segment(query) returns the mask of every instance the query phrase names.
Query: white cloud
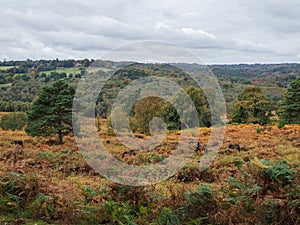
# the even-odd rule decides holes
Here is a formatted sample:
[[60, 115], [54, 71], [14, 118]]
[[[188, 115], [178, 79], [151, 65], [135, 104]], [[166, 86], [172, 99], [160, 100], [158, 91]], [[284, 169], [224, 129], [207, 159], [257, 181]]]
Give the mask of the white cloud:
[[181, 28], [181, 32], [182, 30], [185, 34], [190, 35], [196, 37], [204, 37], [202, 36], [214, 39], [216, 38], [215, 35], [212, 34], [204, 31], [202, 30], [196, 30], [192, 28]]

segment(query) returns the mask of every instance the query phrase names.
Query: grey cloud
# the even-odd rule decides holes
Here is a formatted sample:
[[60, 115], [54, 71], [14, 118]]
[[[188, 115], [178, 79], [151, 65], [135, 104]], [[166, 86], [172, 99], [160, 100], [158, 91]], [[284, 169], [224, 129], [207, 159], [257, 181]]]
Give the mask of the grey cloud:
[[198, 54], [209, 63], [260, 62], [278, 62], [299, 61], [300, 47], [298, 43], [300, 35], [300, 2], [296, 0], [283, 1], [275, 0], [255, 0], [246, 2], [237, 0], [222, 1], [216, 0], [175, 0], [171, 2], [155, 0], [101, 1], [74, 0], [60, 1], [56, 0], [50, 1], [40, 1], [2, 0], [0, 7], [1, 12], [0, 19], [0, 57], [9, 59], [32, 58], [56, 58], [93, 58], [120, 45], [135, 41], [150, 40], [159, 40], [173, 42], [190, 49]]

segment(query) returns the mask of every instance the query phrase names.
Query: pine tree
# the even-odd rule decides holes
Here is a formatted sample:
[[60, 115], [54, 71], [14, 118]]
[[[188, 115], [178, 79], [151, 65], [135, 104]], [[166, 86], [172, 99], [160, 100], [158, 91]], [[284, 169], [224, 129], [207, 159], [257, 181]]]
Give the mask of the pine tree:
[[280, 122], [279, 126], [281, 127], [285, 125], [286, 124], [299, 124], [300, 122], [300, 77], [296, 80], [292, 81], [289, 88], [288, 88], [283, 100], [281, 103], [281, 105], [280, 109], [278, 113], [280, 117]]
[[75, 89], [69, 86], [67, 82], [63, 80], [59, 80], [51, 85], [44, 87], [39, 94], [37, 99], [33, 102], [30, 109], [27, 113], [27, 126], [25, 130], [27, 133], [33, 136], [49, 136], [53, 134], [57, 134], [58, 138], [59, 144], [63, 144], [63, 136], [72, 133], [72, 108], [73, 98], [75, 93]]

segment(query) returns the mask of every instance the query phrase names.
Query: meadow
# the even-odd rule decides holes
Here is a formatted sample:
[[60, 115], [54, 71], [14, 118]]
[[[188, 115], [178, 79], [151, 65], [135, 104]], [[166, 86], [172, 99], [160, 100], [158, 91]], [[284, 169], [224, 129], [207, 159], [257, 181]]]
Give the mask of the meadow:
[[5, 70], [11, 69], [16, 67], [16, 68], [19, 66], [0, 66], [0, 71], [7, 71]]
[[53, 72], [60, 73], [66, 73], [67, 77], [68, 76], [71, 74], [80, 74], [81, 71], [79, 70], [81, 69], [76, 67], [68, 68], [59, 67], [53, 70], [44, 71], [41, 73], [46, 73], [44, 74], [49, 75]]

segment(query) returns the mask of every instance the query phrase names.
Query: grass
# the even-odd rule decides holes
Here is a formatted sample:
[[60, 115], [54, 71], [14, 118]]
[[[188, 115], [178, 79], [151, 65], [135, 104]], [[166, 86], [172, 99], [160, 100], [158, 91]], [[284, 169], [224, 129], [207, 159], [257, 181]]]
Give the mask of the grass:
[[11, 86], [13, 84], [10, 83], [8, 84], [0, 84], [0, 89], [2, 87], [6, 88]]
[[66, 73], [68, 77], [71, 74], [79, 74], [80, 72], [80, 68], [76, 67], [72, 67], [74, 68], [58, 68], [54, 70], [42, 71], [39, 73], [46, 73], [44, 74], [49, 75], [53, 72], [62, 73]]
[[19, 66], [0, 66], [0, 70], [3, 71], [5, 71], [12, 68], [16, 67], [16, 68]]

